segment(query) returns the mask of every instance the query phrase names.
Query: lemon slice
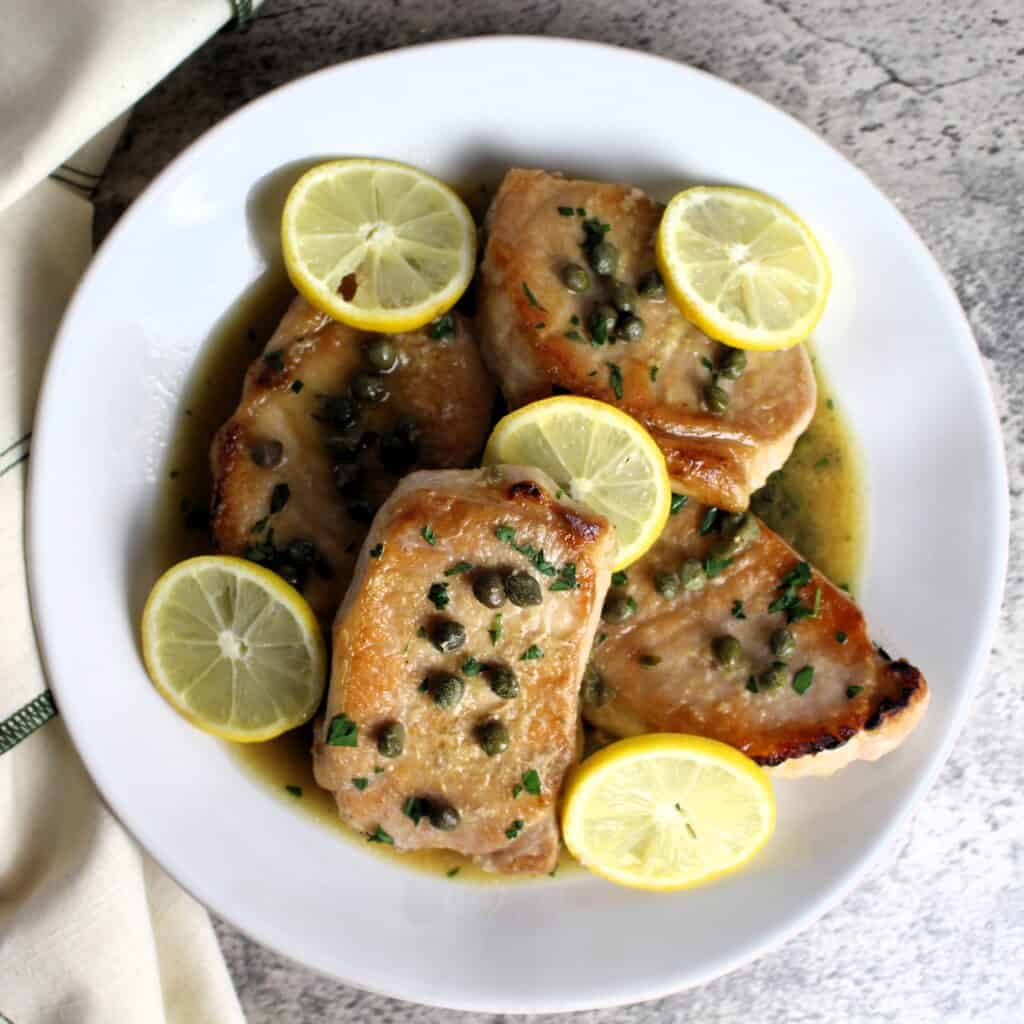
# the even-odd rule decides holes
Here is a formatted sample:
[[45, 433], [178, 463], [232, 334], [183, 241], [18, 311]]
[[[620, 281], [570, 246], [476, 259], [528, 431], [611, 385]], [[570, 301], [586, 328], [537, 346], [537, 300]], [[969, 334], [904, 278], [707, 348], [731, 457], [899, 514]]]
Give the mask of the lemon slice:
[[501, 463], [534, 466], [544, 470], [573, 498], [606, 517], [615, 527], [618, 546], [616, 570], [638, 560], [658, 538], [668, 518], [671, 500], [671, 487], [664, 457], [646, 429], [629, 415], [605, 403], [577, 396], [558, 396], [529, 404], [504, 417], [494, 428], [484, 453], [484, 465]]
[[320, 164], [302, 176], [289, 193], [283, 213], [282, 240], [286, 269], [295, 287], [315, 308], [352, 327], [386, 333], [414, 330], [447, 311], [465, 291], [475, 270], [476, 228], [468, 208], [450, 187], [415, 167], [378, 159], [349, 159]]
[[149, 595], [142, 617], [142, 643], [144, 660], [153, 684], [177, 710], [201, 729], [235, 742], [256, 742], [270, 739], [311, 719], [323, 695], [325, 683], [325, 651], [320, 629], [308, 604], [296, 590], [268, 570], [236, 557], [204, 556], [182, 561], [160, 577]]
[[776, 808], [770, 782], [762, 768], [733, 748], [711, 739], [675, 734], [651, 734], [613, 743], [580, 765], [568, 781], [563, 812], [563, 838], [571, 854], [587, 868], [613, 882], [654, 891], [674, 890], [704, 883], [735, 870], [750, 861], [772, 835]]
[[678, 193], [669, 203], [660, 225], [657, 242], [657, 262], [671, 295], [684, 314], [711, 338], [736, 347], [767, 351], [790, 347], [805, 340], [822, 317], [830, 290], [831, 274], [826, 256], [812, 232], [790, 209], [771, 197], [751, 190], [727, 187], [696, 187]]

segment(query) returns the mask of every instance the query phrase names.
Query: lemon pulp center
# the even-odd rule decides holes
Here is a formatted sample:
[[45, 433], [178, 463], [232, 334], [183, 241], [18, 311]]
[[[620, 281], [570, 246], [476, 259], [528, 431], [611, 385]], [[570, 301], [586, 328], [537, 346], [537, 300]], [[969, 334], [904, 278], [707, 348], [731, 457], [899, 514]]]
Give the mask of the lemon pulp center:
[[218, 643], [222, 656], [233, 661], [241, 660], [248, 655], [248, 645], [245, 641], [230, 630], [225, 629], [218, 634]]

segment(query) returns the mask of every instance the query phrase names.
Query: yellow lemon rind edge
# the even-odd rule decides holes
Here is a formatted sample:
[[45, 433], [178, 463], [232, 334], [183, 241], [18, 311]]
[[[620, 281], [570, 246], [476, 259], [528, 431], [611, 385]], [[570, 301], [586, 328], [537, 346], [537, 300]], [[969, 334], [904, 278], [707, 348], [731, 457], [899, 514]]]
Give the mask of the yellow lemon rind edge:
[[494, 427], [486, 445], [482, 461], [483, 466], [499, 464], [506, 461], [500, 457], [499, 452], [502, 436], [515, 428], [521, 420], [532, 418], [536, 413], [556, 410], [560, 406], [590, 406], [602, 416], [618, 421], [632, 435], [640, 441], [652, 462], [660, 468], [663, 484], [660, 488], [659, 504], [651, 518], [652, 525], [635, 546], [636, 550], [617, 560], [612, 571], [619, 571], [636, 562], [651, 548], [663, 531], [670, 515], [672, 492], [671, 481], [663, 452], [643, 424], [624, 411], [605, 402], [583, 396], [569, 395], [557, 395], [530, 403], [504, 415]]
[[656, 245], [656, 262], [671, 299], [689, 321], [693, 323], [709, 338], [732, 347], [753, 351], [779, 351], [793, 347], [807, 340], [823, 316], [831, 290], [832, 280], [831, 267], [824, 250], [814, 233], [796, 213], [780, 201], [769, 195], [752, 189], [730, 186], [696, 186], [679, 192], [667, 205], [661, 224], [665, 223], [674, 204], [680, 205], [696, 192], [729, 193], [747, 198], [753, 197], [780, 211], [797, 225], [808, 245], [815, 253], [824, 275], [817, 305], [800, 323], [798, 329], [787, 335], [773, 335], [766, 341], [757, 338], [765, 332], [745, 335], [722, 326], [722, 321], [704, 313], [709, 304], [695, 298], [678, 284], [673, 273], [665, 236], [659, 227]]
[[310, 721], [319, 706], [326, 684], [320, 687], [319, 694], [307, 712], [282, 726], [277, 723], [271, 728], [257, 732], [248, 731], [242, 732], [210, 725], [197, 717], [176, 699], [176, 693], [163, 684], [150, 648], [152, 616], [159, 603], [160, 591], [170, 585], [176, 575], [189, 570], [197, 564], [240, 568], [247, 577], [260, 584], [274, 596], [289, 606], [312, 642], [315, 658], [314, 667], [319, 678], [324, 681], [326, 665], [326, 650], [320, 626], [308, 603], [296, 589], [266, 568], [239, 557], [223, 555], [200, 555], [179, 562], [164, 572], [153, 585], [143, 609], [141, 620], [141, 644], [143, 660], [149, 677], [154, 687], [176, 712], [201, 731], [221, 739], [239, 743], [254, 743], [268, 741]]
[[[293, 286], [317, 310], [352, 328], [378, 333], [391, 334], [417, 330], [450, 310], [468, 289], [476, 270], [477, 244], [477, 230], [472, 215], [459, 195], [446, 183], [415, 166], [392, 160], [368, 158], [343, 158], [319, 164], [306, 171], [292, 187], [286, 200], [281, 221], [281, 244], [286, 272]], [[356, 163], [371, 167], [389, 166], [411, 171], [434, 184], [454, 200], [453, 205], [465, 222], [470, 250], [461, 272], [436, 300], [416, 307], [407, 312], [369, 313], [345, 301], [320, 284], [318, 280], [306, 271], [291, 242], [288, 226], [293, 220], [300, 198], [312, 180], [326, 175], [328, 168], [339, 166], [353, 167]]]
[[[566, 783], [561, 807], [561, 828], [563, 841], [572, 856], [588, 870], [610, 882], [631, 888], [657, 892], [680, 891], [705, 885], [742, 869], [763, 849], [773, 834], [776, 821], [776, 807], [773, 790], [767, 772], [732, 746], [706, 737], [671, 733], [649, 733], [617, 741], [593, 755], [573, 770]], [[572, 807], [577, 794], [607, 768], [627, 758], [664, 753], [669, 746], [718, 764], [727, 763], [759, 788], [764, 799], [762, 805], [768, 812], [760, 835], [740, 859], [721, 868], [682, 881], [661, 883], [608, 869], [599, 864], [590, 862], [574, 842], [575, 820]]]

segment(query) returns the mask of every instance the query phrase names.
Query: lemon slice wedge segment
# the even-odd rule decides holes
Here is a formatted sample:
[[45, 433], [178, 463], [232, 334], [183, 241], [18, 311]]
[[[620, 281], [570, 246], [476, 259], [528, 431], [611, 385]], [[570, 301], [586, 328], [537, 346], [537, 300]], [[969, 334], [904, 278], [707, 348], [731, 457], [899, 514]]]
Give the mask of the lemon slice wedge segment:
[[702, 186], [681, 191], [669, 202], [659, 227], [656, 251], [657, 263], [673, 300], [684, 314], [708, 336], [733, 347], [766, 351], [784, 349], [806, 340], [824, 313], [831, 286], [831, 269], [822, 247], [809, 228], [792, 210], [770, 196], [743, 188]]
[[707, 738], [675, 734], [651, 734], [613, 743], [580, 765], [568, 781], [563, 808], [563, 838], [572, 856], [598, 875], [622, 885], [654, 891], [676, 890], [705, 883], [745, 866], [769, 840], [775, 823], [775, 804], [771, 785], [764, 770], [734, 748]]
[[494, 428], [485, 450], [484, 465], [507, 464], [534, 466], [544, 470], [570, 497], [606, 517], [615, 528], [618, 545], [616, 569], [623, 568], [640, 558], [659, 537], [667, 520], [671, 502], [671, 486], [663, 454], [645, 428], [628, 414], [605, 403], [577, 396], [557, 396], [527, 405], [505, 416]]
[[161, 576], [150, 593], [142, 616], [142, 645], [145, 664], [153, 684], [176, 710], [198, 727], [221, 738], [238, 742], [257, 742], [271, 739], [308, 721], [317, 709], [325, 689], [325, 650], [320, 628], [307, 602], [296, 590], [270, 571], [242, 559], [225, 556], [203, 556], [180, 562]]
[[343, 323], [361, 330], [392, 333], [417, 329], [449, 310], [467, 289], [475, 269], [476, 228], [468, 208], [448, 185], [417, 168], [386, 160], [358, 158], [321, 163], [303, 175], [289, 193], [282, 217], [282, 244], [287, 272], [296, 289], [316, 308]]

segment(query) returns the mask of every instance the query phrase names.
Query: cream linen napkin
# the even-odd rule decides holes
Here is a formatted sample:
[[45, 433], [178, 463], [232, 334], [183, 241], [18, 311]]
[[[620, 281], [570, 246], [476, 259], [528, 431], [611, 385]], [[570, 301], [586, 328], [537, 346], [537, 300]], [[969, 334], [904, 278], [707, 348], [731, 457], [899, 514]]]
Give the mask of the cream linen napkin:
[[62, 311], [91, 255], [92, 209], [88, 196], [124, 124], [114, 119], [231, 17], [258, 5], [225, 0], [0, 0], [0, 453], [0, 719], [0, 1024], [230, 1024], [244, 1020], [206, 913], [145, 855], [103, 805], [71, 744], [50, 698], [36, 651], [28, 603], [23, 554], [24, 491], [35, 400], [44, 363]]

